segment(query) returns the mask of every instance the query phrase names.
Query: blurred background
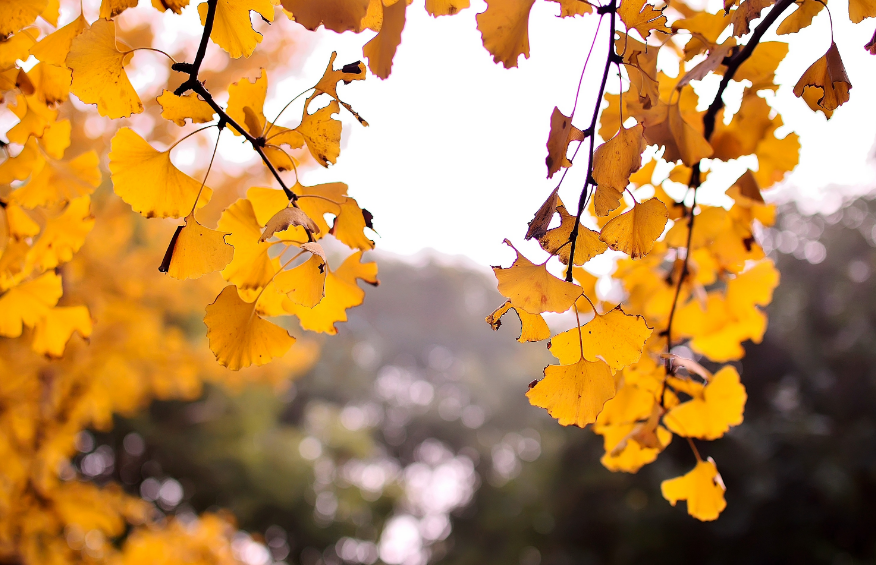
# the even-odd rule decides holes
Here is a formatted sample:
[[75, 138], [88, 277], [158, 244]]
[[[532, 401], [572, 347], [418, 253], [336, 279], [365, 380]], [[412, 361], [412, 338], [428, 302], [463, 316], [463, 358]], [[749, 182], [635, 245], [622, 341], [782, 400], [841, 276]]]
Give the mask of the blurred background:
[[720, 440], [701, 447], [717, 461], [727, 487], [728, 508], [715, 523], [700, 523], [659, 497], [659, 481], [687, 471], [695, 462], [687, 446], [675, 441], [659, 459], [635, 475], [609, 472], [600, 465], [601, 439], [590, 431], [558, 426], [543, 410], [529, 406], [523, 392], [550, 359], [543, 344], [519, 345], [512, 318], [494, 333], [482, 317], [502, 302], [488, 271], [459, 265], [462, 260], [432, 253], [406, 262], [377, 254], [382, 281], [325, 347], [317, 364], [288, 388], [252, 387], [234, 395], [209, 387], [196, 403], [157, 402], [136, 418], [117, 420], [111, 434], [82, 434], [77, 467], [97, 481], [115, 480], [182, 519], [208, 509], [229, 508], [238, 519], [240, 558], [251, 565], [285, 562], [305, 565], [378, 562], [412, 565], [433, 562], [458, 564], [735, 563], [815, 562], [824, 563], [868, 563], [876, 559], [873, 506], [876, 502], [876, 303], [871, 276], [876, 265], [876, 202], [855, 198], [830, 215], [804, 215], [793, 205], [782, 206], [776, 226], [762, 235], [782, 274], [763, 345], [748, 347], [741, 376], [749, 394], [744, 423]]

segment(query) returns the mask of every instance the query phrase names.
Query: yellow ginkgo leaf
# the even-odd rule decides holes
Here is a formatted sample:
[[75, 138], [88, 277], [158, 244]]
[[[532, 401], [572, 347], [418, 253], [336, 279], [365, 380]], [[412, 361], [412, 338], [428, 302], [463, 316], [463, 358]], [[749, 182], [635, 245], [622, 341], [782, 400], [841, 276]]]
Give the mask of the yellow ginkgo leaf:
[[6, 226], [10, 237], [14, 239], [22, 239], [32, 237], [36, 235], [40, 232], [40, 226], [20, 207], [13, 202], [8, 202], [3, 208], [6, 218]]
[[711, 440], [722, 437], [731, 427], [742, 423], [747, 395], [734, 366], [726, 366], [717, 372], [702, 390], [702, 394], [671, 409], [664, 417], [664, 424], [672, 431], [680, 436]]
[[[272, 22], [274, 18], [274, 7], [271, 0], [216, 0], [216, 11], [210, 38], [218, 45], [227, 52], [232, 58], [249, 57], [262, 40], [262, 35], [253, 29], [249, 12], [255, 12], [268, 22]], [[200, 16], [202, 26], [206, 21], [208, 10], [208, 3], [198, 4], [198, 12]]]
[[564, 366], [574, 363], [583, 357], [591, 362], [601, 358], [615, 371], [640, 360], [645, 342], [653, 331], [642, 316], [626, 315], [619, 306], [605, 314], [596, 316], [584, 325], [570, 329], [551, 338], [550, 351]]
[[575, 425], [582, 428], [596, 421], [606, 402], [616, 395], [616, 384], [608, 365], [601, 361], [592, 362], [582, 359], [573, 365], [549, 365], [544, 372], [544, 378], [530, 388], [526, 395], [532, 405], [544, 408], [563, 426]]
[[680, 159], [686, 165], [691, 167], [703, 159], [709, 157], [713, 154], [713, 149], [704, 136], [687, 122], [681, 115], [679, 105], [675, 104], [666, 107], [665, 114], [661, 114], [657, 119], [645, 123], [644, 136], [648, 144], [666, 147], [662, 158], [670, 163]]
[[470, 0], [426, 0], [426, 9], [428, 13], [434, 17], [453, 15], [470, 6]]
[[613, 249], [629, 254], [633, 258], [638, 258], [648, 254], [663, 231], [668, 220], [668, 212], [666, 207], [659, 199], [653, 198], [641, 203], [636, 203], [632, 209], [614, 218], [603, 227], [599, 237]]
[[102, 0], [100, 8], [99, 17], [108, 20], [114, 18], [129, 8], [136, 7], [139, 0]]
[[[343, 183], [327, 183], [308, 187], [297, 183], [293, 190], [299, 197], [297, 203], [320, 228], [320, 234], [328, 234], [331, 230], [325, 219], [325, 214], [340, 215], [347, 197], [347, 185]], [[350, 237], [357, 239], [365, 236], [361, 232], [356, 232]], [[344, 228], [339, 228], [344, 233], [347, 224], [345, 219]], [[354, 213], [354, 219], [358, 221], [358, 216]], [[356, 221], [353, 225], [358, 225]]]
[[143, 112], [143, 106], [124, 69], [133, 57], [133, 51], [126, 47], [120, 51], [116, 41], [115, 21], [100, 19], [73, 39], [66, 60], [66, 66], [72, 70], [72, 81], [70, 89], [83, 103], [96, 104], [100, 115], [115, 119]]
[[46, 102], [35, 95], [25, 95], [19, 94], [16, 98], [16, 104], [7, 106], [19, 119], [19, 123], [15, 125], [7, 131], [7, 137], [9, 141], [24, 145], [30, 136], [41, 137], [45, 131], [57, 118], [58, 110], [47, 106]]
[[15, 338], [20, 336], [24, 326], [32, 327], [36, 324], [46, 315], [50, 308], [55, 306], [63, 293], [61, 277], [51, 270], [36, 278], [13, 287], [0, 296], [0, 336]]
[[652, 31], [658, 32], [670, 35], [671, 31], [666, 25], [667, 19], [663, 12], [663, 8], [658, 9], [644, 0], [621, 0], [620, 5], [617, 12], [627, 29], [630, 30], [635, 29], [644, 40], [647, 40]]
[[352, 249], [368, 250], [374, 248], [374, 242], [365, 236], [364, 231], [366, 227], [372, 229], [371, 220], [371, 215], [367, 210], [361, 209], [355, 199], [346, 197], [341, 204], [330, 232], [340, 241]]
[[43, 136], [39, 138], [39, 144], [48, 156], [54, 159], [61, 159], [65, 153], [67, 148], [71, 145], [71, 141], [72, 125], [69, 119], [64, 119], [53, 123], [44, 131]]
[[99, 159], [96, 151], [89, 151], [69, 161], [60, 161], [40, 156], [30, 181], [13, 192], [10, 198], [25, 208], [31, 209], [42, 206], [49, 206], [91, 194], [100, 183], [102, 177], [99, 167]]
[[640, 123], [629, 129], [622, 127], [614, 137], [596, 149], [594, 153], [592, 175], [597, 184], [595, 199], [595, 207], [597, 215], [604, 216], [619, 206], [623, 192], [629, 183], [630, 175], [641, 168], [641, 155], [646, 145], [643, 134], [644, 128]]
[[62, 214], [47, 221], [42, 233], [28, 252], [26, 260], [27, 265], [35, 266], [41, 271], [52, 269], [64, 263], [69, 262], [84, 243], [87, 236], [93, 228], [95, 220], [90, 211], [90, 196], [85, 196], [71, 200]]
[[363, 54], [368, 60], [368, 65], [373, 74], [383, 79], [388, 78], [391, 72], [393, 59], [397, 48], [401, 41], [401, 34], [405, 25], [405, 16], [408, 2], [404, 0], [399, 0], [390, 6], [383, 5], [383, 22], [379, 33], [363, 47]]
[[37, 30], [33, 28], [26, 28], [0, 42], [0, 69], [7, 69], [16, 65], [16, 60], [26, 60], [30, 50], [35, 43], [39, 34]]
[[16, 156], [7, 155], [4, 161], [0, 163], [0, 183], [6, 184], [27, 179], [35, 170], [38, 166], [42, 166], [42, 162], [37, 143], [35, 138], [30, 138]]
[[36, 19], [46, 8], [48, 4], [48, 0], [4, 0], [0, 5], [0, 36], [6, 36], [19, 30], [33, 23]]
[[291, 227], [300, 226], [305, 228], [309, 233], [314, 234], [319, 232], [319, 228], [307, 214], [297, 207], [287, 206], [276, 213], [268, 220], [259, 241], [263, 242], [271, 238], [275, 233], [287, 230]]
[[[552, 255], [556, 255], [563, 264], [568, 264], [571, 252], [571, 234], [574, 228], [576, 217], [568, 213], [563, 205], [559, 205], [556, 209], [560, 216], [561, 221], [560, 225], [547, 231], [539, 240], [541, 247]], [[576, 239], [574, 265], [582, 265], [591, 259], [603, 253], [608, 249], [608, 245], [599, 238], [599, 233], [589, 229], [580, 224]]]
[[213, 303], [207, 306], [204, 322], [207, 326], [207, 336], [210, 348], [220, 363], [233, 371], [253, 365], [263, 365], [278, 357], [284, 355], [296, 340], [284, 329], [258, 316], [255, 311], [256, 303], [248, 303], [241, 299], [235, 286], [231, 285], [225, 287]]
[[366, 263], [361, 262], [362, 252], [360, 251], [349, 256], [335, 272], [330, 271], [326, 265], [325, 293], [323, 298], [316, 306], [309, 308], [290, 302], [288, 311], [298, 317], [302, 329], [333, 335], [337, 333], [336, 323], [347, 321], [346, 310], [361, 304], [364, 298], [364, 292], [356, 283], [360, 279], [369, 284], [378, 286], [377, 273], [377, 264], [372, 262]]
[[84, 339], [88, 339], [92, 332], [92, 319], [86, 306], [74, 306], [72, 307], [55, 307], [48, 310], [43, 318], [36, 323], [32, 347], [34, 351], [52, 358], [58, 358], [62, 357], [67, 344], [74, 333], [78, 333]]
[[180, 127], [184, 126], [186, 118], [190, 119], [192, 123], [206, 123], [212, 121], [215, 112], [208, 103], [200, 99], [195, 93], [191, 92], [179, 97], [169, 90], [164, 90], [161, 95], [157, 97], [157, 101], [162, 107], [162, 117], [173, 122]]
[[511, 267], [505, 268], [494, 266], [493, 271], [498, 281], [498, 289], [501, 294], [510, 299], [515, 309], [521, 309], [531, 314], [540, 314], [544, 312], [554, 312], [561, 313], [570, 309], [582, 292], [581, 287], [558, 278], [547, 271], [546, 264], [536, 265], [527, 259], [506, 239], [505, 243], [514, 249], [517, 257]]
[[112, 139], [109, 165], [114, 191], [137, 212], [147, 217], [184, 217], [194, 208], [196, 199], [199, 207], [205, 205], [212, 195], [212, 190], [208, 187], [197, 181], [176, 168], [171, 161], [170, 152], [172, 148], [160, 152], [151, 147], [139, 134], [126, 127], [120, 129]]
[[165, 257], [159, 270], [174, 278], [181, 280], [198, 278], [206, 274], [225, 268], [232, 260], [234, 248], [225, 242], [226, 233], [204, 227], [195, 218], [191, 212], [185, 219], [185, 226], [178, 227], [172, 239]]
[[803, 29], [809, 26], [816, 15], [824, 8], [824, 4], [817, 0], [804, 0], [797, 4], [797, 9], [781, 22], [776, 31], [777, 35], [784, 35], [798, 32]]
[[[672, 434], [662, 426], [657, 426], [654, 433], [658, 443], [653, 447], [644, 446], [634, 440], [634, 435], [643, 428], [644, 423], [628, 423], [604, 426], [597, 423], [594, 427], [594, 431], [603, 436], [605, 452], [600, 461], [608, 470], [636, 473], [641, 467], [654, 461], [661, 452], [671, 442]], [[624, 387], [622, 390], [636, 387]]]
[[555, 2], [560, 4], [560, 17], [571, 17], [579, 15], [585, 15], [592, 12], [592, 7], [589, 3], [578, 0], [549, 0], [547, 1]]
[[517, 314], [521, 323], [521, 333], [518, 339], [519, 342], [532, 342], [544, 340], [549, 338], [551, 334], [548, 326], [541, 314], [529, 314], [528, 312], [514, 308], [509, 300], [484, 319], [491, 326], [493, 330], [498, 330], [501, 325], [501, 319], [508, 311], [513, 309]]
[[321, 24], [327, 29], [340, 33], [346, 31], [362, 32], [362, 25], [369, 8], [369, 0], [321, 0], [317, 2], [310, 0], [282, 0], [282, 6], [293, 15], [294, 20], [310, 30], [316, 30]]
[[31, 69], [28, 73], [28, 77], [34, 88], [36, 98], [49, 105], [55, 104], [66, 101], [69, 96], [69, 90], [71, 83], [71, 72], [68, 68], [56, 66], [40, 62]]
[[181, 14], [184, 7], [188, 6], [190, 0], [152, 0], [152, 4], [155, 9], [162, 11], [167, 11], [169, 10], [176, 14]]
[[551, 116], [549, 137], [547, 143], [548, 154], [545, 161], [548, 169], [548, 179], [562, 168], [569, 168], [572, 164], [567, 155], [569, 144], [573, 141], [582, 141], [586, 138], [581, 130], [572, 125], [571, 118], [566, 116], [555, 107]]
[[359, 114], [352, 109], [351, 105], [340, 99], [337, 93], [337, 89], [338, 83], [342, 81], [347, 84], [353, 81], [364, 80], [366, 77], [366, 70], [365, 66], [361, 61], [354, 63], [345, 65], [340, 69], [334, 69], [333, 65], [337, 56], [337, 52], [333, 52], [323, 76], [314, 88], [315, 91], [327, 94], [336, 100], [355, 116], [361, 124], [368, 126], [368, 122], [361, 118]]
[[710, 458], [706, 461], [699, 461], [694, 469], [683, 476], [661, 482], [661, 490], [663, 495], [673, 506], [680, 500], [686, 500], [688, 513], [692, 516], [702, 521], [711, 521], [717, 519], [726, 506], [724, 495], [726, 488], [713, 460]]
[[292, 269], [281, 272], [275, 278], [273, 284], [278, 292], [286, 294], [293, 303], [308, 308], [313, 308], [322, 300], [325, 294], [325, 286], [328, 270], [325, 259], [315, 254], [301, 264]]
[[[342, 125], [340, 121], [331, 117], [339, 112], [339, 103], [334, 99], [327, 105], [310, 114], [307, 109], [313, 95], [306, 102], [301, 122], [292, 133], [301, 134], [311, 154], [321, 166], [328, 167], [329, 163], [335, 164], [340, 153], [340, 146]], [[278, 136], [282, 144], [289, 136]], [[295, 144], [290, 143], [294, 149]]]
[[505, 68], [517, 67], [519, 55], [523, 54], [525, 58], [529, 58], [529, 48], [528, 23], [531, 9], [535, 0], [489, 0], [486, 11], [477, 15], [477, 26], [482, 35], [484, 47], [492, 54], [495, 62], [503, 64]]
[[798, 97], [802, 97], [807, 89], [811, 89], [816, 92], [820, 91], [820, 97], [816, 100], [817, 107], [827, 111], [832, 111], [849, 100], [850, 96], [849, 92], [852, 87], [836, 45], [833, 41], [826, 54], [812, 64], [802, 76], [794, 88], [794, 94]]
[[257, 219], [251, 202], [246, 199], [239, 199], [223, 212], [218, 223], [218, 228], [221, 232], [228, 233], [225, 240], [234, 247], [233, 259], [221, 273], [224, 279], [244, 290], [261, 289], [268, 283], [277, 271], [275, 264], [267, 254], [271, 246], [271, 242], [260, 242], [262, 227]]
[[854, 23], [859, 23], [865, 19], [868, 18], [876, 17], [876, 2], [873, 0], [849, 0], [849, 18]]

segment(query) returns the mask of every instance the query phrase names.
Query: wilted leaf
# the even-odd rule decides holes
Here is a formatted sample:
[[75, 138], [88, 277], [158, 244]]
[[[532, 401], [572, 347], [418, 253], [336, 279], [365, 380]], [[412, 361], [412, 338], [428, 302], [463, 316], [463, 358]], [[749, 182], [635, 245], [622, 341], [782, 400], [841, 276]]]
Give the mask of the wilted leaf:
[[501, 319], [508, 311], [513, 309], [517, 314], [521, 323], [521, 333], [517, 340], [520, 342], [532, 342], [544, 340], [549, 338], [551, 334], [550, 330], [543, 317], [539, 314], [529, 314], [528, 312], [514, 308], [509, 300], [485, 318], [486, 322], [491, 326], [493, 330], [498, 330], [501, 325]]
[[821, 95], [815, 102], [818, 108], [814, 107], [808, 99], [807, 103], [815, 110], [820, 109], [831, 112], [849, 100], [849, 92], [852, 87], [836, 45], [833, 41], [826, 54], [810, 66], [800, 79], [794, 88], [794, 94], [798, 97], [804, 97], [806, 90], [820, 91]]
[[583, 141], [585, 137], [584, 133], [573, 125], [570, 118], [561, 113], [558, 108], [555, 107], [551, 116], [551, 120], [549, 137], [547, 143], [548, 154], [546, 158], [546, 163], [548, 170], [548, 178], [550, 178], [562, 168], [568, 167], [572, 165], [571, 161], [567, 158], [567, 153], [569, 145], [572, 141]]

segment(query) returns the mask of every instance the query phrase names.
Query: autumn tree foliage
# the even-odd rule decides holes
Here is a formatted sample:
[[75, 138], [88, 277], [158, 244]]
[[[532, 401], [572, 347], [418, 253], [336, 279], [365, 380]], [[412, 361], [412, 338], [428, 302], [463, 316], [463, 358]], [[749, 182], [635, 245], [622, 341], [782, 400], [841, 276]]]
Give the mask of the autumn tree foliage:
[[[164, 314], [200, 312], [211, 352], [221, 366], [234, 371], [280, 359], [301, 369], [313, 355], [289, 352], [296, 340], [286, 328], [267, 318], [295, 318], [304, 331], [329, 334], [365, 296], [358, 282], [377, 284], [375, 263], [363, 261], [373, 220], [341, 182], [306, 187], [298, 176], [303, 167], [332, 165], [340, 156], [341, 112], [368, 126], [338, 88], [372, 75], [389, 78], [410, 3], [406, 0], [208, 0], [196, 6], [159, 0], [136, 10], [197, 11], [204, 31], [195, 51], [173, 55], [156, 37], [121, 33], [118, 21], [136, 2], [104, 0], [93, 22], [82, 12], [61, 26], [57, 0], [0, 0], [0, 87], [10, 114], [0, 173], [0, 204], [4, 226], [0, 264], [0, 315], [4, 476], [0, 501], [0, 556], [29, 563], [84, 559], [61, 535], [73, 528], [95, 533], [87, 557], [137, 560], [150, 547], [210, 548], [204, 562], [227, 561], [227, 520], [208, 515], [195, 532], [152, 520], [147, 505], [116, 490], [78, 481], [67, 464], [76, 432], [88, 426], [107, 427], [113, 413], [134, 411], [153, 398], [194, 397], [203, 378], [235, 381], [225, 369], [201, 375], [199, 357]], [[605, 439], [604, 466], [631, 473], [654, 460], [676, 435], [689, 442], [697, 463], [688, 474], [663, 482], [663, 495], [672, 504], [686, 499], [688, 512], [699, 520], [715, 520], [726, 505], [717, 463], [702, 455], [693, 440], [716, 440], [743, 419], [746, 394], [736, 367], [746, 340], [760, 341], [778, 273], [757, 242], [757, 225], [771, 225], [775, 211], [761, 196], [798, 163], [797, 135], [776, 136], [783, 120], [762, 94], [775, 88], [775, 69], [788, 52], [787, 42], [762, 40], [767, 32], [794, 34], [831, 9], [818, 0], [729, 0], [712, 11], [684, 1], [661, 6], [641, 0], [547, 0], [558, 3], [561, 17], [599, 18], [593, 44], [604, 42], [601, 79], [592, 108], [576, 102], [568, 116], [557, 107], [549, 118], [547, 176], [559, 180], [524, 232], [550, 256], [538, 264], [519, 254], [511, 267], [494, 267], [500, 293], [509, 299], [486, 319], [495, 328], [512, 308], [522, 321], [521, 341], [546, 341], [559, 363], [548, 366], [526, 395], [563, 425], [590, 426]], [[367, 63], [328, 61], [323, 76], [275, 116], [265, 115], [270, 69], [258, 69], [260, 31], [283, 18], [310, 30], [322, 26], [336, 32], [377, 32], [362, 48]], [[507, 69], [529, 54], [528, 19], [535, 0], [492, 0], [476, 20], [486, 49]], [[263, 185], [242, 186], [243, 198], [218, 204], [214, 227], [207, 217], [217, 180], [210, 176], [219, 136], [235, 136], [259, 156]], [[851, 83], [832, 37], [830, 47], [800, 78], [793, 91], [806, 105], [829, 116], [848, 100]], [[88, 149], [74, 129], [70, 94], [105, 118], [125, 119], [156, 107], [166, 123], [150, 131], [120, 123], [107, 150]], [[156, 98], [143, 101], [125, 71], [135, 58], [150, 51], [165, 57], [169, 78]], [[162, 261], [148, 268], [136, 246], [155, 237], [129, 227], [132, 215], [176, 221]], [[697, 191], [718, 162], [755, 163], [725, 187], [730, 206], [702, 205]], [[600, 296], [586, 263], [610, 250], [619, 257], [614, 277], [626, 291], [620, 304]], [[187, 175], [174, 163], [174, 149], [218, 130], [200, 177]], [[114, 192], [97, 219], [92, 212], [105, 155]], [[207, 49], [226, 51], [238, 76], [205, 72]], [[426, 10], [436, 18], [468, 9], [468, 0], [426, 0]], [[585, 181], [567, 208], [563, 180], [572, 166], [586, 167]], [[876, 16], [876, 3], [850, 0], [847, 13], [854, 23]], [[552, 336], [545, 313], [574, 314], [576, 327]], [[228, 285], [208, 299], [200, 277], [217, 271]], [[330, 236], [350, 251], [335, 265], [320, 242]], [[702, 101], [696, 85], [719, 75], [718, 92]], [[701, 363], [674, 354], [682, 343], [709, 362]], [[619, 95], [605, 91], [611, 75], [622, 81]], [[724, 107], [731, 92], [739, 94], [732, 114]], [[183, 127], [169, 142], [158, 135]], [[664, 181], [686, 185], [680, 193]]]

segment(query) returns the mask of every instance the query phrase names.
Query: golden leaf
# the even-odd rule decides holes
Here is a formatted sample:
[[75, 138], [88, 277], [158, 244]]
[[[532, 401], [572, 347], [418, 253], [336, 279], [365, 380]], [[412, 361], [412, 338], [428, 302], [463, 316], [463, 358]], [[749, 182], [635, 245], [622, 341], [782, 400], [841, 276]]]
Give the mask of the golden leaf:
[[665, 114], [658, 115], [657, 119], [646, 121], [644, 131], [644, 137], [648, 144], [666, 147], [662, 158], [670, 163], [680, 159], [686, 165], [691, 167], [703, 159], [712, 156], [713, 149], [702, 133], [693, 127], [682, 117], [679, 105], [670, 105], [666, 107]]
[[872, 0], [849, 0], [849, 18], [854, 23], [859, 23], [867, 18], [876, 17], [876, 1]]
[[205, 185], [201, 191], [202, 184], [176, 168], [171, 161], [170, 149], [160, 152], [151, 147], [146, 141], [130, 128], [125, 127], [120, 129], [112, 139], [109, 165], [114, 191], [137, 212], [147, 217], [184, 217], [194, 208], [196, 199], [198, 207], [205, 205], [212, 195], [212, 190]]
[[108, 20], [113, 18], [125, 11], [127, 8], [137, 7], [138, 0], [102, 0], [100, 8], [99, 17]]
[[470, 6], [470, 0], [426, 0], [426, 12], [436, 18], [440, 16], [453, 15]]
[[712, 440], [722, 437], [732, 427], [742, 423], [745, 404], [748, 398], [734, 366], [726, 366], [716, 373], [697, 396], [672, 408], [664, 417], [664, 424], [673, 432], [680, 436]]
[[560, 17], [564, 18], [567, 17], [573, 17], [579, 15], [584, 15], [592, 13], [592, 7], [589, 3], [578, 0], [547, 0], [560, 4]]
[[204, 321], [208, 328], [207, 335], [210, 348], [219, 363], [234, 371], [253, 365], [262, 365], [285, 354], [296, 340], [286, 330], [258, 316], [255, 311], [257, 303], [247, 303], [241, 299], [235, 286], [231, 285], [225, 287], [213, 303], [207, 306]]
[[36, 323], [32, 347], [35, 352], [54, 358], [62, 357], [67, 343], [74, 333], [78, 333], [84, 339], [88, 339], [92, 333], [92, 321], [88, 309], [84, 306], [75, 306], [71, 307], [56, 307], [49, 309], [44, 317]]
[[162, 108], [162, 117], [173, 122], [180, 127], [184, 126], [186, 118], [190, 119], [192, 123], [206, 123], [212, 121], [215, 113], [208, 103], [202, 100], [193, 91], [182, 96], [178, 96], [169, 90], [164, 90], [161, 95], [156, 98], [156, 100]]
[[635, 29], [644, 40], [647, 40], [652, 31], [668, 34], [672, 31], [666, 26], [667, 18], [663, 14], [663, 8], [658, 9], [644, 0], [621, 0], [620, 5], [617, 12], [627, 29], [630, 30]]
[[[249, 57], [262, 40], [262, 35], [253, 29], [249, 12], [257, 12], [265, 21], [272, 22], [274, 17], [274, 7], [271, 0], [216, 0], [216, 11], [210, 38], [233, 58]], [[205, 2], [197, 6], [202, 26], [205, 23], [209, 4]]]
[[594, 153], [592, 175], [597, 184], [595, 199], [595, 208], [597, 215], [604, 216], [619, 206], [621, 197], [629, 182], [630, 175], [641, 168], [641, 155], [646, 146], [643, 134], [644, 127], [640, 124], [628, 129], [621, 127], [617, 135], [599, 147]]
[[562, 168], [566, 168], [572, 165], [571, 161], [567, 157], [567, 153], [569, 145], [572, 141], [582, 141], [586, 138], [581, 130], [572, 125], [570, 118], [561, 113], [557, 107], [555, 107], [551, 116], [550, 131], [547, 143], [548, 154], [546, 158], [546, 163], [548, 170], [548, 178], [550, 178]]
[[166, 267], [158, 270], [166, 271], [169, 276], [181, 280], [198, 278], [206, 274], [225, 268], [233, 260], [234, 248], [225, 242], [226, 233], [204, 227], [195, 218], [192, 212], [185, 219], [185, 226], [180, 226], [171, 241], [168, 251], [171, 257], [165, 257]]
[[338, 53], [333, 52], [323, 76], [314, 88], [315, 92], [321, 92], [327, 94], [336, 100], [355, 116], [360, 123], [366, 126], [369, 124], [356, 112], [352, 109], [351, 105], [340, 99], [337, 93], [337, 89], [338, 83], [342, 81], [347, 84], [353, 81], [365, 80], [366, 76], [365, 65], [361, 62], [345, 65], [339, 70], [334, 69], [333, 65]]
[[66, 60], [66, 66], [72, 70], [72, 80], [70, 91], [83, 102], [97, 105], [99, 114], [113, 119], [129, 116], [143, 111], [143, 106], [124, 69], [133, 57], [133, 52], [126, 47], [121, 52], [116, 44], [115, 21], [99, 19], [89, 28], [73, 39]]
[[499, 329], [501, 325], [501, 319], [508, 311], [513, 309], [517, 314], [521, 323], [521, 333], [517, 340], [520, 342], [532, 342], [544, 340], [549, 338], [551, 334], [550, 329], [541, 314], [529, 314], [528, 312], [514, 308], [509, 300], [485, 318], [486, 322], [491, 326], [494, 331]]
[[551, 338], [550, 352], [564, 365], [572, 364], [582, 358], [590, 361], [603, 360], [614, 370], [619, 370], [628, 365], [638, 362], [641, 356], [645, 342], [653, 331], [647, 324], [642, 316], [626, 315], [619, 306], [605, 314], [596, 316], [584, 325], [570, 329]]
[[70, 201], [63, 213], [58, 216], [47, 221], [41, 235], [28, 252], [26, 259], [27, 265], [34, 265], [41, 271], [52, 269], [64, 263], [69, 262], [84, 243], [87, 235], [91, 232], [95, 222], [90, 210], [90, 196], [84, 196]]
[[31, 209], [42, 206], [49, 206], [91, 194], [100, 183], [102, 177], [99, 167], [99, 159], [95, 151], [89, 151], [69, 161], [60, 161], [39, 156], [30, 181], [12, 193], [11, 199], [26, 208]]
[[405, 25], [405, 15], [408, 2], [404, 0], [399, 0], [390, 6], [383, 5], [383, 23], [379, 33], [363, 47], [363, 54], [368, 60], [368, 65], [373, 74], [383, 79], [388, 78], [391, 72], [393, 59], [397, 48], [401, 41], [401, 34]]
[[5, 36], [17, 32], [21, 29], [33, 23], [36, 19], [46, 8], [48, 4], [48, 0], [4, 0], [0, 5], [0, 36]]
[[55, 306], [63, 293], [61, 277], [51, 270], [36, 278], [13, 287], [0, 296], [0, 336], [15, 338], [21, 335], [24, 326], [33, 327], [46, 315], [50, 308]]
[[218, 230], [229, 234], [225, 240], [234, 247], [233, 259], [222, 272], [223, 278], [240, 288], [246, 290], [263, 288], [274, 275], [277, 270], [277, 262], [271, 260], [267, 253], [272, 243], [259, 241], [262, 234], [261, 226], [257, 219], [251, 202], [246, 199], [239, 199], [223, 212], [218, 223]]
[[535, 0], [489, 0], [486, 11], [477, 15], [477, 26], [482, 35], [484, 47], [492, 54], [495, 62], [503, 64], [505, 68], [517, 67], [519, 55], [523, 54], [525, 58], [529, 58], [529, 47], [528, 24], [530, 12]]
[[498, 289], [501, 294], [511, 300], [513, 306], [517, 309], [522, 309], [531, 314], [539, 314], [545, 312], [554, 312], [561, 313], [567, 311], [575, 302], [581, 294], [581, 287], [558, 278], [548, 272], [545, 264], [535, 265], [519, 253], [507, 238], [504, 242], [514, 249], [517, 257], [511, 267], [505, 268], [493, 266], [493, 271], [498, 281]]
[[530, 388], [526, 395], [532, 405], [544, 408], [563, 426], [574, 425], [582, 428], [596, 421], [606, 402], [616, 395], [616, 384], [608, 365], [601, 361], [592, 362], [582, 359], [573, 365], [550, 365], [544, 369], [544, 378]]
[[784, 19], [778, 27], [776, 31], [777, 35], [783, 35], [796, 33], [810, 25], [813, 19], [824, 7], [824, 3], [817, 0], [801, 0], [797, 5], [797, 9]]
[[307, 308], [312, 308], [321, 302], [325, 294], [325, 286], [328, 270], [324, 256], [314, 254], [300, 265], [292, 269], [281, 272], [275, 277], [274, 282], [277, 291], [288, 296], [293, 303]]
[[726, 502], [724, 498], [725, 487], [713, 460], [710, 458], [706, 461], [699, 461], [694, 469], [683, 476], [661, 482], [661, 490], [663, 495], [673, 506], [680, 500], [686, 500], [688, 513], [692, 516], [702, 521], [711, 521], [717, 519], [719, 515], [726, 507]]
[[849, 100], [849, 91], [852, 87], [835, 42], [832, 42], [826, 54], [812, 64], [802, 76], [794, 88], [794, 94], [798, 97], [802, 97], [807, 89], [815, 91], [821, 91], [821, 97], [816, 100], [817, 108], [808, 99], [807, 102], [813, 110], [833, 111], [841, 105]]
[[369, 0], [282, 0], [282, 6], [292, 14], [295, 20], [309, 30], [315, 30], [321, 25], [330, 30], [340, 33], [347, 31], [361, 32], [363, 28], [362, 23], [366, 16], [369, 5]]
[[634, 204], [633, 209], [618, 216], [607, 223], [601, 230], [600, 238], [616, 251], [621, 251], [628, 254], [633, 258], [639, 258], [649, 253], [657, 240], [663, 232], [668, 219], [668, 212], [666, 207], [659, 199], [653, 198], [641, 203]]
[[275, 213], [267, 222], [264, 231], [259, 239], [261, 243], [270, 238], [277, 232], [283, 231], [293, 226], [301, 226], [308, 230], [311, 234], [319, 232], [319, 227], [299, 208], [289, 206]]
[[[559, 226], [546, 232], [539, 240], [541, 247], [552, 255], [556, 255], [563, 264], [568, 264], [571, 252], [571, 245], [570, 240], [576, 217], [569, 214], [563, 205], [556, 207], [562, 221]], [[582, 265], [594, 257], [603, 253], [608, 249], [608, 245], [601, 240], [598, 233], [580, 224], [576, 239], [574, 265]]]

